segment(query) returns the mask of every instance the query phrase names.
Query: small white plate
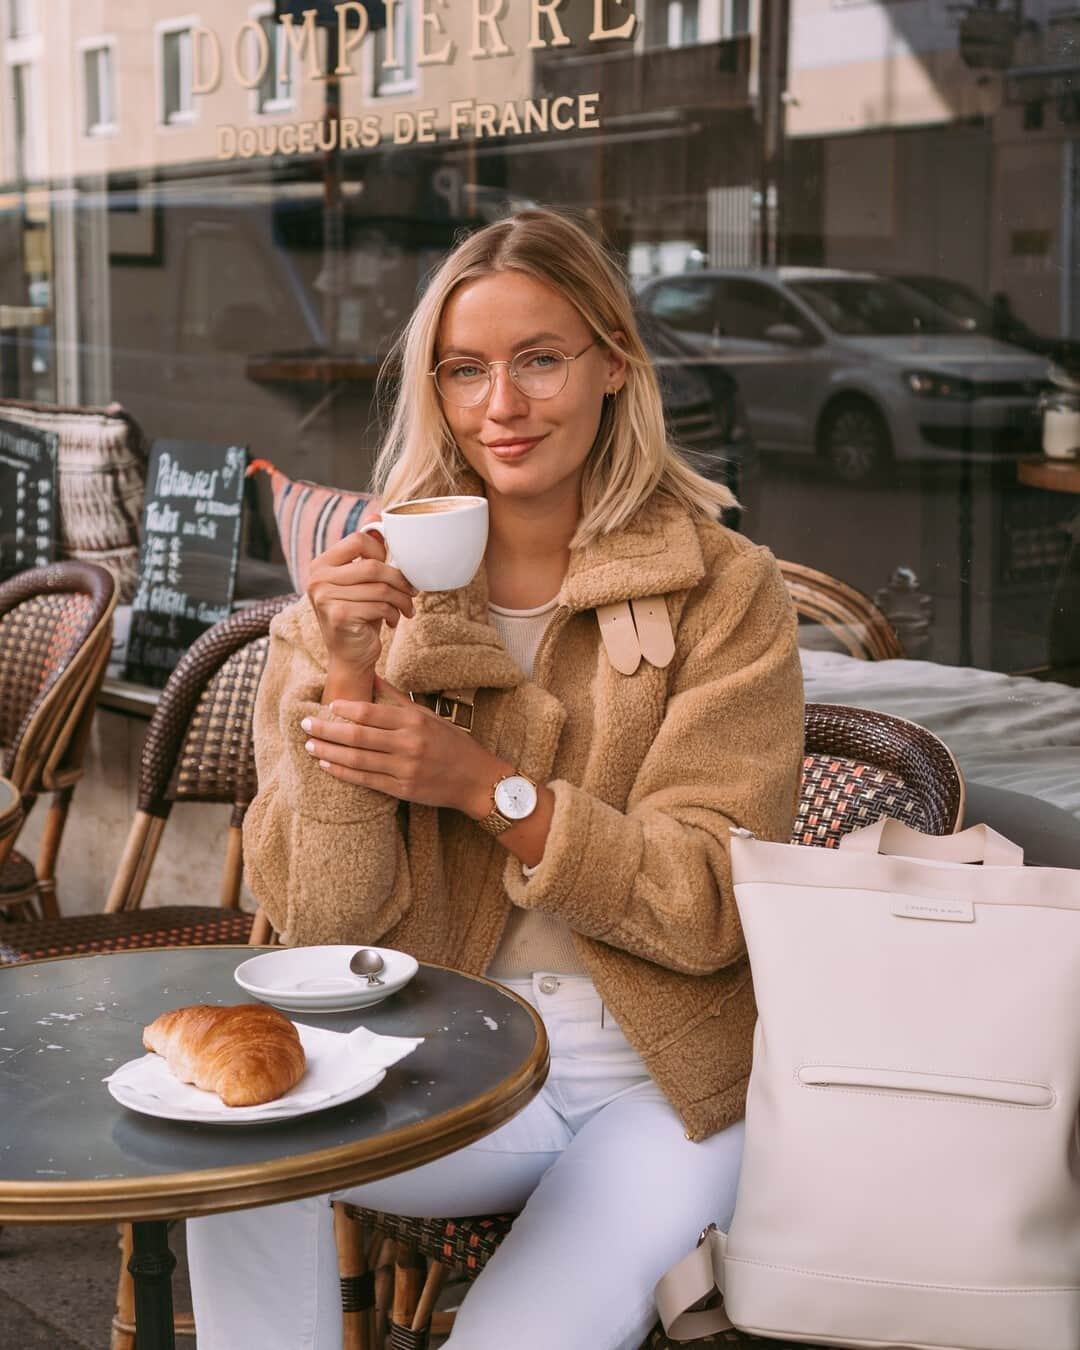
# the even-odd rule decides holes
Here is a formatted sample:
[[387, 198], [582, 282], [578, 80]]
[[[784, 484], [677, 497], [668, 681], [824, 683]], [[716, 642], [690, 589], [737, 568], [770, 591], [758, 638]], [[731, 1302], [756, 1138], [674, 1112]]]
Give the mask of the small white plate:
[[393, 949], [371, 948], [382, 956], [385, 968], [378, 973], [383, 985], [369, 986], [366, 976], [355, 976], [349, 970], [349, 960], [361, 948], [353, 944], [287, 948], [256, 956], [240, 964], [233, 973], [237, 984], [256, 998], [282, 1009], [297, 1012], [323, 1012], [346, 1011], [373, 1006], [405, 986], [417, 972], [418, 962], [410, 955]]

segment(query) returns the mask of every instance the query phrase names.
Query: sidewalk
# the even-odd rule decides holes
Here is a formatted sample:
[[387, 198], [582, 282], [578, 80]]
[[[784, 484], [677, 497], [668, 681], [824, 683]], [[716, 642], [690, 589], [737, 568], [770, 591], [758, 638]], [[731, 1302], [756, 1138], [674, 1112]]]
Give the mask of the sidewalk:
[[[98, 1226], [64, 1227], [11, 1225], [0, 1227], [0, 1345], [7, 1350], [108, 1350], [119, 1262], [116, 1226], [107, 1224]], [[169, 1243], [178, 1259], [173, 1291], [179, 1308], [189, 1308], [181, 1224], [173, 1228]], [[178, 1350], [194, 1350], [192, 1338], [178, 1338]]]

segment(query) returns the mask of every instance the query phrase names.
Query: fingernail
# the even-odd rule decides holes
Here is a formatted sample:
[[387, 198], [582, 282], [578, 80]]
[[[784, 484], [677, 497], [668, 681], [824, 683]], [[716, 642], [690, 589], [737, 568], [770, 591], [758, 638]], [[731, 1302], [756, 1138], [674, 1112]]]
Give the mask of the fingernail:
[[305, 744], [304, 748], [307, 752], [311, 753], [315, 753], [315, 742], [312, 740], [308, 740]]
[[329, 762], [321, 759], [318, 763], [320, 768], [324, 770], [329, 770], [331, 766]]
[[302, 729], [306, 732], [310, 732], [312, 728], [312, 719], [309, 717], [305, 717], [300, 724]]
[[333, 701], [328, 705], [329, 711], [332, 715], [336, 715], [338, 710], [337, 709], [336, 701]]

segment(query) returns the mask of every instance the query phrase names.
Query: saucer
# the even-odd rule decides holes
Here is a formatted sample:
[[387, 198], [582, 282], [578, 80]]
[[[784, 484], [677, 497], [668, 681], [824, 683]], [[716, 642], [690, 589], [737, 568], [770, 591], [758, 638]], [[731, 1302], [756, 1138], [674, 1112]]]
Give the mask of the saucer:
[[373, 1006], [403, 988], [416, 974], [418, 963], [412, 956], [396, 950], [373, 947], [384, 960], [384, 968], [379, 974], [382, 985], [368, 985], [366, 976], [354, 976], [348, 969], [350, 958], [361, 948], [354, 944], [288, 948], [261, 954], [241, 963], [233, 974], [237, 984], [256, 998], [285, 1010], [299, 1012], [327, 1012], [348, 1011]]

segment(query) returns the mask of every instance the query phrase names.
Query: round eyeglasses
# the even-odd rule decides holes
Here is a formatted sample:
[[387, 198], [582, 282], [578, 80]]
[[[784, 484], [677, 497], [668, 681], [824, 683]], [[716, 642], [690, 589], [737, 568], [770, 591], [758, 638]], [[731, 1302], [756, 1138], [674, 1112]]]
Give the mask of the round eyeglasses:
[[463, 408], [475, 407], [487, 400], [492, 387], [494, 366], [505, 365], [515, 386], [530, 399], [544, 400], [557, 396], [566, 385], [571, 364], [597, 343], [595, 339], [578, 353], [569, 355], [553, 348], [535, 348], [522, 351], [509, 361], [485, 362], [477, 358], [451, 357], [440, 361], [429, 374], [433, 377], [438, 394], [446, 403]]

